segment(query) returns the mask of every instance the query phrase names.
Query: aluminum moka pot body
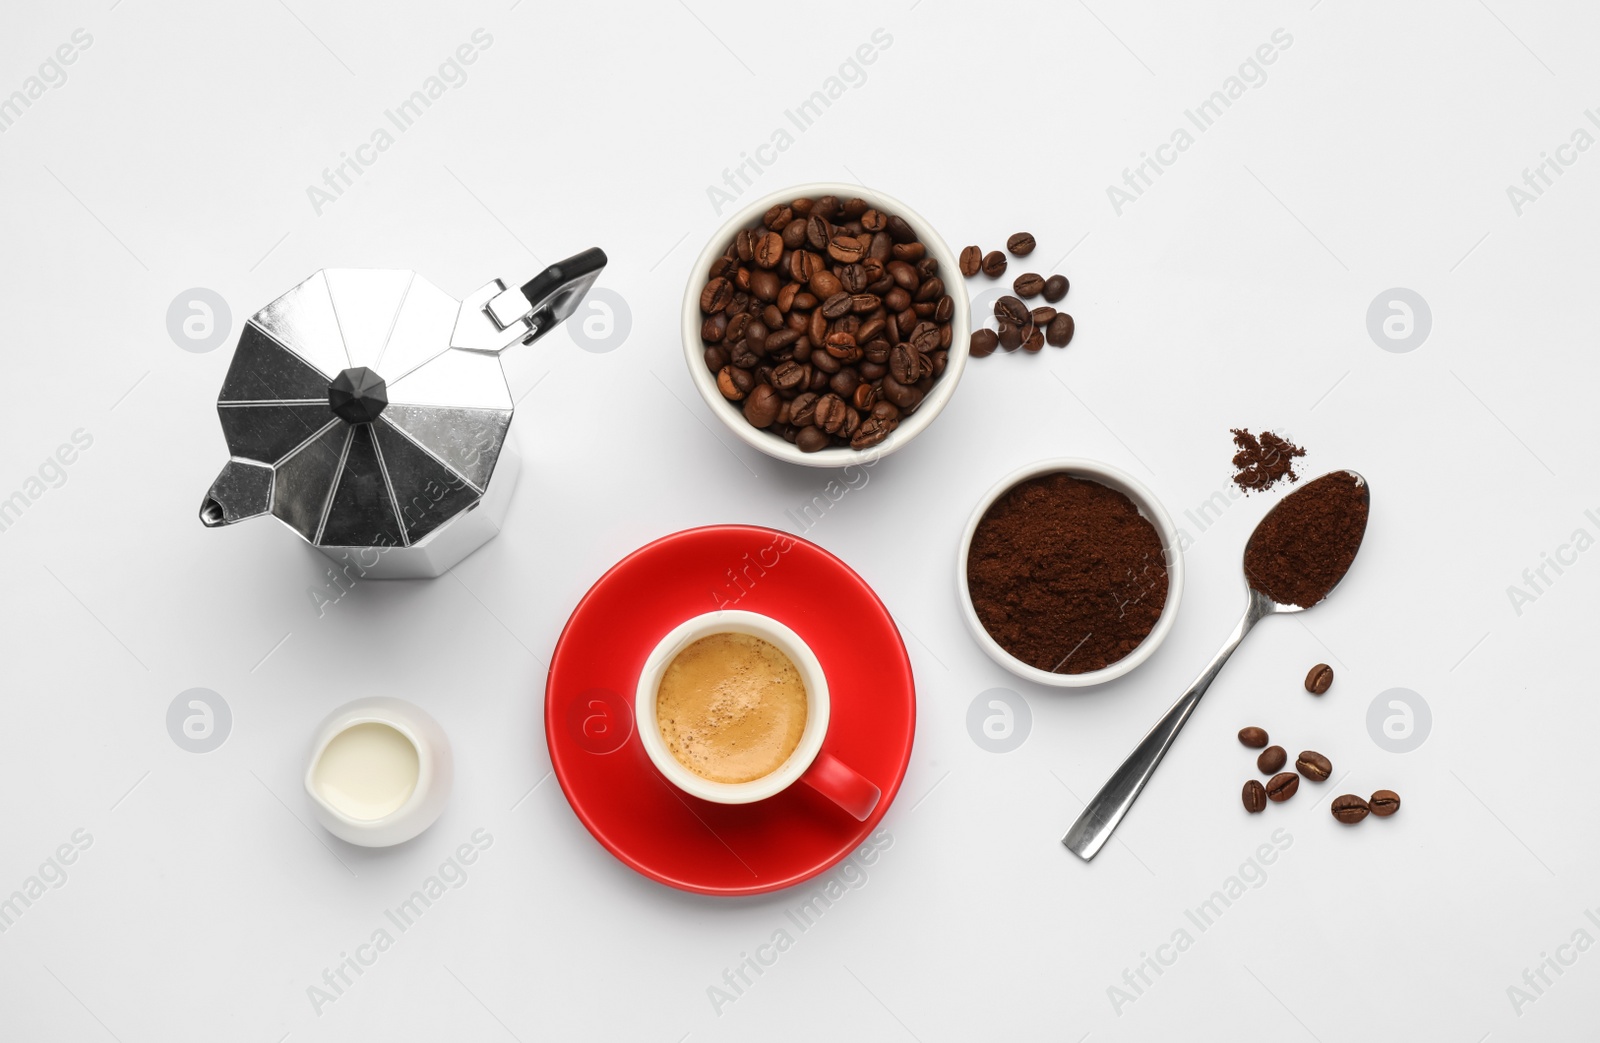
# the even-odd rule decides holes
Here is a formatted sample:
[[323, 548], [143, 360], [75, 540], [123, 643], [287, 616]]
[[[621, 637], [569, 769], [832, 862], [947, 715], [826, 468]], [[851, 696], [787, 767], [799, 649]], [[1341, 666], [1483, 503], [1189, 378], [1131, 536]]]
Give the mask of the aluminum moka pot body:
[[251, 317], [241, 336], [217, 403], [230, 457], [201, 503], [200, 521], [214, 528], [270, 514], [326, 555], [357, 568], [366, 579], [438, 577], [500, 532], [521, 467], [511, 428], [515, 409], [499, 354], [511, 345], [531, 343], [572, 314], [607, 260], [594, 248], [549, 268], [518, 290], [496, 279], [459, 302], [411, 271], [352, 269], [320, 270]]

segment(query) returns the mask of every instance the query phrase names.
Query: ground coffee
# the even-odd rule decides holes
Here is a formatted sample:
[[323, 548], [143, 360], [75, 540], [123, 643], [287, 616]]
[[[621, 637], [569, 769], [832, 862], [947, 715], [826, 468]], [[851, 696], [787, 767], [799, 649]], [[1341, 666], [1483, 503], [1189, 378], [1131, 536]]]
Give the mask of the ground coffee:
[[1368, 497], [1365, 485], [1348, 471], [1337, 471], [1324, 475], [1284, 498], [1259, 524], [1247, 544], [1243, 565], [1250, 585], [1280, 603], [1308, 607], [1320, 602], [1344, 576], [1361, 545], [1368, 518]]
[[967, 577], [973, 607], [986, 630], [1010, 655], [1043, 671], [1074, 674], [1101, 669], [1123, 658], [1148, 636], [1162, 613], [1168, 593], [1167, 567], [1160, 535], [1126, 495], [1099, 483], [1058, 472], [1021, 482], [1001, 496], [983, 516], [974, 534], [968, 554]]
[[1305, 456], [1306, 450], [1269, 431], [1257, 437], [1245, 429], [1232, 429], [1233, 441], [1237, 451], [1231, 460], [1236, 472], [1233, 477], [1234, 483], [1247, 493], [1269, 489], [1281, 480], [1296, 482], [1300, 477], [1293, 468], [1293, 460]]

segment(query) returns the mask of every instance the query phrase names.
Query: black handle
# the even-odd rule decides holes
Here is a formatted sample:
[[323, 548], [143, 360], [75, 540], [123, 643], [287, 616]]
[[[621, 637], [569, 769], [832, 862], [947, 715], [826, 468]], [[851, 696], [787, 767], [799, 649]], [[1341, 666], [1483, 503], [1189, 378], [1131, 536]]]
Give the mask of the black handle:
[[520, 288], [532, 307], [532, 319], [540, 336], [571, 316], [607, 264], [607, 255], [599, 248], [590, 248], [548, 267]]

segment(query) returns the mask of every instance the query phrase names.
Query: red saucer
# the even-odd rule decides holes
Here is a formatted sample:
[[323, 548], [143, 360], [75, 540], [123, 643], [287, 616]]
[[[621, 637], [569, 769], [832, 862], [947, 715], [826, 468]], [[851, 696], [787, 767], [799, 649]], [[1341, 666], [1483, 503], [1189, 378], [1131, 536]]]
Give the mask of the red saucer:
[[[886, 812], [902, 783], [910, 758], [915, 721], [914, 679], [904, 644], [889, 612], [864, 580], [838, 558], [798, 536], [757, 526], [723, 525], [686, 530], [658, 539], [627, 556], [598, 580], [575, 608], [555, 648], [546, 691], [545, 730], [555, 775], [579, 819], [601, 844], [639, 873], [676, 888], [713, 895], [759, 894], [795, 885], [829, 869], [866, 840]], [[649, 761], [634, 731], [633, 703], [638, 674], [651, 650], [674, 626], [692, 616], [721, 608], [735, 608], [767, 614], [792, 628], [813, 649], [829, 679], [831, 720], [824, 748], [881, 787], [883, 796], [872, 817], [861, 823], [802, 784], [753, 805], [720, 805], [689, 796], [667, 782]]]

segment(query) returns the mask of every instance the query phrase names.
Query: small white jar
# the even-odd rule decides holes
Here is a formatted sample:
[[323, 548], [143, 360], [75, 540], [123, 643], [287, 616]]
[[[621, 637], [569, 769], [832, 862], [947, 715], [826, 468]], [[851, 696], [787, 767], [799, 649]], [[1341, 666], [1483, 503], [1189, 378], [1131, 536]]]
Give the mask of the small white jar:
[[321, 722], [314, 735], [303, 783], [319, 823], [338, 838], [363, 847], [385, 847], [402, 843], [422, 833], [438, 819], [448, 802], [453, 782], [453, 755], [448, 738], [435, 720], [415, 704], [389, 697], [372, 697], [351, 702], [337, 709]]

